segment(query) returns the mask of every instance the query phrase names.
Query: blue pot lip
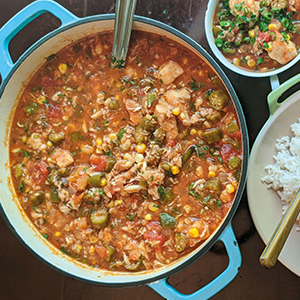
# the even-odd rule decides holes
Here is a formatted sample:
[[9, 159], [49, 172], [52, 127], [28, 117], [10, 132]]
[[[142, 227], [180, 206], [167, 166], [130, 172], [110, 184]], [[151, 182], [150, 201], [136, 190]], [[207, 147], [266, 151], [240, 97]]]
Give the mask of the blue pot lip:
[[[86, 283], [107, 287], [131, 287], [148, 284], [155, 281], [166, 278], [179, 272], [191, 265], [206, 253], [217, 241], [221, 234], [230, 223], [236, 211], [242, 196], [246, 182], [249, 154], [249, 141], [246, 121], [239, 101], [236, 93], [232, 85], [224, 72], [207, 51], [191, 38], [177, 29], [161, 22], [147, 17], [134, 15], [134, 21], [157, 27], [160, 29], [167, 31], [188, 44], [196, 50], [202, 57], [206, 59], [213, 71], [220, 76], [232, 99], [239, 118], [242, 133], [243, 149], [243, 160], [240, 184], [233, 203], [230, 209], [222, 223], [208, 243], [198, 252], [192, 255], [188, 260], [167, 271], [152, 271], [159, 274], [148, 279], [138, 280], [131, 282], [122, 282], [115, 283], [101, 282], [79, 277], [51, 264], [51, 263], [44, 259], [23, 241], [11, 224], [0, 203], [0, 212], [8, 226], [27, 249], [42, 261], [48, 265], [53, 269], [67, 276]], [[2, 82], [0, 89], [0, 100], [6, 87], [14, 73], [28, 56], [48, 40], [60, 33], [77, 26], [88, 23], [105, 20], [114, 20], [115, 14], [110, 14], [104, 14], [86, 17], [79, 19], [71, 23], [58, 28], [44, 36], [36, 42], [23, 53], [17, 61], [7, 76]]]

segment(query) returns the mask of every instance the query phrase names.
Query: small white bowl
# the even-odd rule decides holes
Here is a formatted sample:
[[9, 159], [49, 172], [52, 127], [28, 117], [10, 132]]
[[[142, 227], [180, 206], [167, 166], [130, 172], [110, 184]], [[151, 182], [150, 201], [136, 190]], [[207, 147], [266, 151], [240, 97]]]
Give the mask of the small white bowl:
[[213, 33], [213, 23], [214, 13], [217, 6], [220, 0], [209, 0], [205, 16], [205, 32], [208, 43], [211, 49], [218, 60], [225, 66], [234, 72], [238, 73], [238, 74], [250, 77], [268, 77], [283, 72], [291, 67], [298, 62], [300, 58], [300, 54], [288, 63], [278, 69], [270, 71], [264, 72], [252, 71], [248, 71], [244, 69], [238, 67], [229, 62], [217, 47], [215, 44], [215, 39]]

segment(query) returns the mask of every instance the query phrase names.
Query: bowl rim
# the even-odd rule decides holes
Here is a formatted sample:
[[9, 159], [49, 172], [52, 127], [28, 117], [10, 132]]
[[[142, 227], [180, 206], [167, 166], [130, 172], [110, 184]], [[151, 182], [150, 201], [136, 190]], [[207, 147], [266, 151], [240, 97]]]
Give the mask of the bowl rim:
[[[17, 228], [14, 228], [5, 212], [0, 201], [0, 211], [4, 219], [15, 235], [27, 249], [46, 264], [63, 274], [80, 281], [108, 287], [127, 287], [147, 284], [170, 276], [186, 268], [192, 264], [207, 252], [218, 239], [230, 222], [238, 206], [242, 196], [246, 182], [249, 154], [249, 144], [247, 126], [240, 102], [227, 76], [210, 55], [201, 46], [188, 36], [176, 29], [159, 21], [145, 17], [139, 16], [134, 16], [134, 21], [136, 24], [140, 23], [149, 25], [160, 29], [167, 32], [189, 44], [210, 66], [217, 75], [221, 78], [231, 97], [239, 119], [242, 133], [243, 151], [243, 160], [240, 184], [233, 203], [229, 211], [217, 229], [208, 240], [201, 245], [194, 251], [185, 256], [170, 266], [162, 269], [154, 270], [150, 273], [145, 275], [143, 279], [139, 279], [130, 281], [118, 281], [104, 282], [100, 280], [106, 275], [99, 276], [99, 281], [84, 277], [81, 275], [71, 273], [63, 267], [59, 266], [48, 260], [39, 253], [36, 252], [34, 248], [26, 243], [19, 234]], [[4, 92], [5, 88], [13, 75], [22, 63], [29, 56], [44, 43], [60, 33], [81, 25], [94, 22], [113, 20], [116, 14], [105, 14], [101, 15], [87, 17], [77, 20], [70, 24], [60, 27], [43, 37], [24, 52], [14, 66], [2, 83], [0, 90], [0, 100]], [[122, 276], [122, 273], [117, 272], [109, 278], [111, 279], [115, 276]], [[128, 273], [133, 279], [135, 274], [142, 275], [139, 271], [138, 273]], [[76, 264], [76, 269], [80, 268]]]
[[228, 61], [215, 44], [215, 39], [213, 35], [212, 25], [213, 23], [213, 18], [216, 7], [220, 0], [209, 0], [207, 6], [204, 23], [205, 31], [206, 38], [211, 49], [213, 53], [220, 62], [226, 67], [232, 71], [241, 75], [249, 77], [268, 77], [284, 72], [295, 64], [300, 60], [300, 53], [298, 50], [298, 55], [288, 63], [281, 67], [277, 69], [271, 71], [263, 72], [248, 71], [244, 69], [238, 67]]

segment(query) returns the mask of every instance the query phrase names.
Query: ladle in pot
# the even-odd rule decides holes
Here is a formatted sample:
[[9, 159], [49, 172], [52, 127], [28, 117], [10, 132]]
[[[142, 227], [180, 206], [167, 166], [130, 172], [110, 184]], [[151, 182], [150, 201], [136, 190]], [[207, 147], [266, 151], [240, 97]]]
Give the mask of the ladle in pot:
[[136, 6], [137, 0], [116, 0], [115, 24], [114, 27], [114, 37], [112, 53], [112, 67], [121, 68], [125, 66], [125, 64], [128, 48], [134, 14]]

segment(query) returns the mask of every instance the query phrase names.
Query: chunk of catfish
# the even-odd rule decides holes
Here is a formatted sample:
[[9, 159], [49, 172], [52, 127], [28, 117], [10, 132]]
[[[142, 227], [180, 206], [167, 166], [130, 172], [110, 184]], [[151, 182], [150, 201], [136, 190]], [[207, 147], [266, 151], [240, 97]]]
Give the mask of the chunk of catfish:
[[142, 107], [140, 104], [133, 100], [129, 99], [128, 98], [125, 102], [125, 105], [130, 117], [130, 119], [133, 124], [134, 125], [138, 125], [142, 119], [142, 115], [143, 116], [141, 111]]
[[178, 63], [171, 61], [169, 61], [161, 66], [159, 69], [158, 75], [158, 79], [162, 81], [165, 85], [169, 85], [170, 84], [178, 77], [184, 72], [180, 65]]
[[[260, 1], [250, 0], [230, 0], [229, 2], [229, 6], [233, 14], [239, 16], [245, 16], [251, 19], [252, 19], [252, 16], [259, 17]], [[247, 18], [245, 18], [245, 22], [248, 22]]]
[[190, 93], [186, 88], [183, 88], [179, 90], [171, 89], [165, 92], [164, 95], [166, 99], [167, 102], [175, 108], [178, 107], [180, 110], [179, 118], [185, 126], [190, 126], [188, 110], [189, 109]]
[[287, 63], [297, 56], [298, 53], [295, 44], [291, 41], [284, 41], [284, 39], [281, 33], [277, 31], [275, 31], [276, 36], [275, 40], [268, 43], [269, 47], [270, 48], [266, 48], [266, 49], [268, 53], [269, 57], [281, 64], [285, 64]]
[[57, 148], [54, 153], [53, 155], [53, 159], [55, 160], [57, 164], [60, 168], [64, 168], [70, 166], [72, 163], [73, 165], [74, 160], [70, 152], [66, 150], [60, 149], [62, 148]]
[[156, 105], [155, 109], [155, 113], [157, 117], [158, 121], [158, 123], [161, 127], [166, 133], [166, 138], [169, 140], [175, 140], [178, 135], [178, 131], [177, 122], [175, 116], [171, 113], [172, 109], [172, 105], [171, 107], [167, 102], [163, 100], [160, 100], [158, 104]]

